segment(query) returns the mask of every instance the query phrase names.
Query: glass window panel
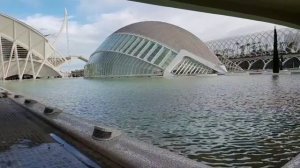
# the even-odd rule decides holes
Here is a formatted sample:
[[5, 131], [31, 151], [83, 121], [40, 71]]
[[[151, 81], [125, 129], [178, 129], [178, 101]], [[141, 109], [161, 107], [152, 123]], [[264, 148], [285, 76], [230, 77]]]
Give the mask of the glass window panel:
[[112, 48], [111, 50], [115, 51], [123, 41], [124, 39], [125, 37], [126, 39], [126, 36], [122, 34], [120, 34], [120, 38], [118, 40]]
[[155, 56], [160, 50], [162, 47], [163, 46], [159, 45], [157, 47], [150, 55], [147, 59], [150, 63]]
[[131, 35], [124, 35], [126, 36], [123, 41], [119, 44], [119, 47], [117, 47], [116, 51], [120, 51], [128, 41], [129, 39], [130, 41]]
[[112, 36], [110, 36], [106, 41], [104, 46], [103, 49], [103, 50], [107, 50], [111, 44], [112, 38]]
[[97, 48], [96, 52], [97, 51], [103, 50], [104, 46], [106, 45], [107, 41], [106, 40]]
[[114, 48], [122, 37], [121, 35], [117, 34], [114, 41], [109, 49], [110, 50], [114, 50]]
[[141, 55], [140, 58], [143, 59], [148, 53], [152, 48], [153, 46], [154, 48], [155, 43], [150, 41], [150, 44], [146, 49]]
[[102, 48], [102, 50], [108, 50], [108, 48], [111, 44], [112, 38], [113, 40], [113, 36], [114, 35], [110, 36], [105, 40], [104, 45]]
[[111, 50], [113, 46], [114, 46], [117, 41], [119, 37], [119, 36], [120, 35], [116, 34], [114, 35], [113, 36], [113, 37], [111, 41], [110, 42], [110, 46], [109, 44], [108, 50]]
[[130, 40], [125, 44], [127, 45], [123, 45], [125, 46], [121, 49], [121, 52], [125, 53], [125, 52], [131, 45], [135, 40], [137, 38], [134, 36], [132, 36]]
[[159, 57], [155, 60], [154, 64], [159, 65], [160, 63], [170, 50], [166, 48], [164, 48], [164, 50]]
[[141, 40], [142, 39], [138, 37], [137, 36], [135, 40], [124, 52], [129, 54], [130, 55], [135, 48], [139, 43]]
[[135, 56], [137, 56], [140, 52], [146, 45], [148, 42], [148, 40], [144, 39], [144, 41], [143, 39], [137, 47], [137, 51], [134, 51], [132, 54]]
[[170, 55], [164, 63], [162, 67], [164, 68], [168, 66], [172, 60], [176, 57], [177, 54], [176, 53], [172, 51], [171, 55]]

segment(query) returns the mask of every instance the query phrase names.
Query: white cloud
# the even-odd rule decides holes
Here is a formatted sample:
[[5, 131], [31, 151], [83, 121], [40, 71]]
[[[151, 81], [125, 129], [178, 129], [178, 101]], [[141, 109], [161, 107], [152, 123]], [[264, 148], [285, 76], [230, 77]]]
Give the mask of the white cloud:
[[[80, 24], [76, 21], [69, 20], [69, 29], [70, 49], [70, 53], [74, 55], [83, 55], [88, 57], [92, 51], [96, 48], [99, 42], [97, 38], [101, 38], [101, 31], [98, 31], [98, 27], [97, 23], [85, 24]], [[23, 21], [29, 25], [30, 25], [45, 35], [49, 35], [48, 38], [51, 43], [55, 39], [63, 22], [63, 17], [48, 16], [40, 14], [34, 14], [36, 15], [26, 17]], [[64, 31], [59, 37], [55, 45], [58, 50], [65, 54], [66, 54], [66, 36]]]
[[63, 22], [63, 17], [59, 18], [58, 17], [50, 16], [39, 14], [34, 14], [34, 15], [26, 17], [27, 18], [21, 20], [29, 25], [34, 27], [38, 30], [44, 33], [57, 33], [61, 25], [62, 20]]
[[[232, 17], [217, 15], [185, 10], [163, 7], [132, 2], [128, 2], [121, 0], [114, 0], [107, 3], [108, 0], [97, 1], [95, 0], [81, 0], [81, 11], [89, 11], [89, 19], [93, 18], [92, 21], [99, 21], [99, 19], [105, 20], [113, 28], [117, 26], [121, 27], [131, 23], [139, 21], [152, 20], [156, 20], [163, 21], [177, 25], [184, 28], [198, 36], [201, 39], [205, 41], [215, 39], [227, 37], [264, 30], [268, 30], [273, 28], [273, 24]], [[102, 6], [101, 9], [106, 7], [107, 11], [111, 11], [112, 5], [116, 5], [118, 10], [111, 12], [100, 13], [96, 6]], [[95, 6], [91, 5], [91, 4], [96, 1]]]
[[115, 12], [121, 10], [125, 5], [126, 7], [126, 1], [122, 0], [80, 0], [77, 9], [80, 12], [84, 15], [85, 15], [87, 20], [91, 21], [93, 20], [97, 20], [97, 17], [102, 14], [104, 13], [108, 13]]
[[[76, 10], [78, 11], [77, 16], [71, 18], [69, 22], [70, 52], [73, 55], [82, 55], [88, 57], [101, 43], [105, 38], [118, 29], [126, 25], [139, 21], [152, 20], [164, 21], [169, 23], [174, 24], [186, 29], [194, 34], [204, 41], [249, 33], [273, 28], [273, 24], [225, 16], [177, 9], [143, 4], [121, 0], [81, 0]], [[63, 16], [61, 17], [50, 16], [41, 14], [36, 14], [25, 18], [22, 20], [46, 34], [55, 34], [58, 32], [63, 20]], [[65, 36], [63, 34], [56, 45], [58, 49], [65, 53], [66, 53], [66, 43]], [[79, 15], [87, 20], [84, 22], [76, 20]]]

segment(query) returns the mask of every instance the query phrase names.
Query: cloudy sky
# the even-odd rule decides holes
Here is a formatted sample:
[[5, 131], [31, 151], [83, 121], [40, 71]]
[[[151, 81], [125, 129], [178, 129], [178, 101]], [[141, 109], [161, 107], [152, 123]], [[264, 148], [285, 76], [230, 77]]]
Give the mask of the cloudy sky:
[[[52, 40], [59, 31], [63, 21], [64, 13], [64, 9], [67, 8], [69, 16], [70, 55], [82, 55], [88, 58], [91, 53], [101, 44], [105, 38], [118, 29], [128, 24], [140, 21], [153, 20], [168, 22], [179, 26], [193, 33], [203, 41], [207, 41], [249, 33], [272, 29], [275, 25], [267, 23], [231, 17], [204, 13], [184, 10], [157, 6], [121, 0], [0, 0], [0, 12], [16, 18], [30, 25], [45, 34], [50, 34], [49, 38]], [[55, 45], [62, 53], [66, 53], [66, 38], [62, 33]], [[76, 66], [82, 66], [82, 64], [76, 62]]]

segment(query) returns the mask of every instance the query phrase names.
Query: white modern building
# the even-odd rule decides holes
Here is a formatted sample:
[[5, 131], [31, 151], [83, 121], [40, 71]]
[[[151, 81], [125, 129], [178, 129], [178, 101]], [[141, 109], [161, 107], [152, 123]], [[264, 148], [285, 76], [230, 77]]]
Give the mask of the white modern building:
[[162, 22], [154, 21], [146, 21], [132, 24], [124, 27], [118, 30], [108, 37], [94, 53], [90, 57], [89, 61], [84, 70], [85, 77], [104, 77], [127, 76], [170, 76], [195, 75], [217, 73], [225, 73], [226, 69], [214, 53], [210, 51], [208, 47], [197, 37], [186, 30], [174, 25]]
[[[231, 64], [235, 64], [243, 70], [267, 70], [273, 68], [274, 36], [274, 30], [265, 31], [248, 34], [226, 38], [217, 40], [209, 41], [206, 44], [220, 59], [222, 62], [222, 58], [229, 60]], [[277, 50], [281, 58], [282, 66], [283, 69], [295, 69], [295, 70], [300, 68], [300, 29], [285, 28], [277, 29], [277, 42], [278, 46]], [[229, 71], [231, 70], [223, 60], [223, 62]]]
[[8, 16], [0, 14], [0, 78], [5, 80], [10, 79], [20, 79], [31, 78], [35, 79], [38, 78], [61, 77], [62, 75], [57, 66], [66, 60], [55, 50], [44, 36], [36, 30], [28, 25], [22, 22]]

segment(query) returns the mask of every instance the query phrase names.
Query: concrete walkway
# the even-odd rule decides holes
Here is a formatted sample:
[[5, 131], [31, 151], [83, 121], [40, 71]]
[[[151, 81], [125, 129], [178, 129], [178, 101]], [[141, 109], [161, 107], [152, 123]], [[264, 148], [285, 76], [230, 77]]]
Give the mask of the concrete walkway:
[[[157, 168], [163, 168], [167, 167], [178, 168], [209, 168], [209, 166], [203, 164], [189, 159], [171, 152], [137, 140], [126, 135], [115, 129], [106, 127], [95, 122], [76, 117], [53, 107], [47, 106], [39, 102], [5, 90], [0, 88], [0, 167], [31, 167], [90, 167], [88, 168], [107, 167], [119, 168], [123, 167], [138, 168], [142, 167]], [[110, 130], [112, 134], [110, 139], [98, 139], [92, 138], [95, 131], [95, 126], [101, 129]], [[1, 95], [5, 95], [9, 98], [3, 98]], [[97, 136], [102, 136], [99, 130]]]
[[77, 156], [85, 156], [80, 153], [73, 152], [66, 148], [66, 145], [60, 143], [50, 134], [56, 132], [53, 128], [38, 119], [23, 108], [16, 104], [10, 99], [2, 97], [0, 92], [0, 167], [11, 168], [40, 168], [44, 167], [51, 168], [69, 168], [67, 167], [74, 168], [78, 167], [82, 168], [87, 167], [99, 167], [96, 163], [96, 165], [90, 160], [93, 166]]

